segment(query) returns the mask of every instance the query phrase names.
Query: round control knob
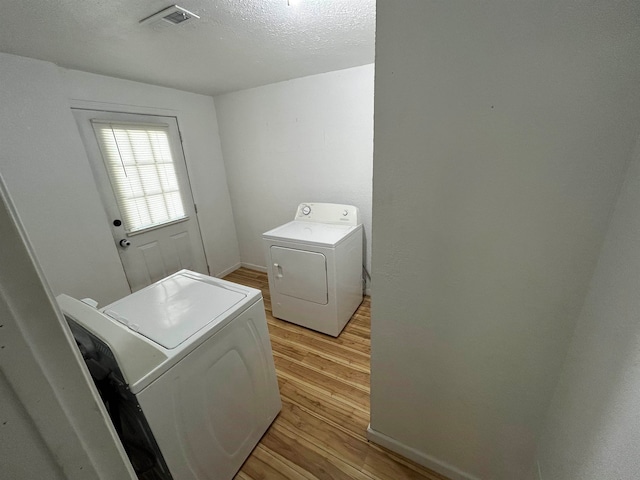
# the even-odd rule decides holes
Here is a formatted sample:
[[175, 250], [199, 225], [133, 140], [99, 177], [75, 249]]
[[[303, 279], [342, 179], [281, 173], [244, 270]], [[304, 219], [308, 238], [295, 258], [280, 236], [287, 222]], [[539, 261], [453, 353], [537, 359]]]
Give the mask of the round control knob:
[[347, 211], [349, 210], [344, 210], [342, 214], [343, 216], [347, 216], [349, 212]]
[[309, 215], [311, 211], [311, 209], [308, 205], [304, 205], [301, 210], [304, 215]]

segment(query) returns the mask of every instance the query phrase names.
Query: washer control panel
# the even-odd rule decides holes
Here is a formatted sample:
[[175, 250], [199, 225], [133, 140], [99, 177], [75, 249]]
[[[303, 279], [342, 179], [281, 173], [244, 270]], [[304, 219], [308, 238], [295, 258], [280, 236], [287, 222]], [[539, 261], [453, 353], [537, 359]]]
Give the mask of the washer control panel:
[[326, 203], [303, 203], [298, 206], [294, 220], [310, 221], [320, 223], [352, 225], [360, 225], [359, 210], [356, 206], [349, 205]]

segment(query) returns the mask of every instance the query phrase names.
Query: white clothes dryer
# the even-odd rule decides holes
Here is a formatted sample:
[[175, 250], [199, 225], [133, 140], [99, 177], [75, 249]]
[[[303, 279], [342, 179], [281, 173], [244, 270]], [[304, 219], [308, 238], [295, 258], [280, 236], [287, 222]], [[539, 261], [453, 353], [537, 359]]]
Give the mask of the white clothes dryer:
[[65, 295], [57, 298], [139, 478], [170, 480], [231, 480], [281, 409], [281, 404], [261, 291], [186, 270], [182, 270], [99, 310], [89, 301], [79, 301]]
[[362, 257], [363, 247], [362, 227], [359, 217], [359, 210], [356, 206], [325, 203], [305, 203], [299, 205], [293, 221], [264, 233], [263, 240], [267, 264], [273, 316], [335, 337], [339, 335], [363, 299]]

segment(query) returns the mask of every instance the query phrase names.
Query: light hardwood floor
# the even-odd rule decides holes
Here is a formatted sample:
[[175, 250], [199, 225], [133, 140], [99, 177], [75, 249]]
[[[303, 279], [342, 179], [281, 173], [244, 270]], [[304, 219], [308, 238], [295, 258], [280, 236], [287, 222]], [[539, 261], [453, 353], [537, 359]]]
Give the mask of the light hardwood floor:
[[338, 338], [327, 336], [274, 318], [271, 314], [271, 303], [266, 274], [242, 268], [224, 277], [227, 280], [262, 290], [283, 407], [281, 412], [236, 476], [235, 480], [330, 479], [390, 480], [411, 479], [446, 480], [446, 478], [367, 441], [365, 436], [369, 418], [370, 298], [366, 298]]

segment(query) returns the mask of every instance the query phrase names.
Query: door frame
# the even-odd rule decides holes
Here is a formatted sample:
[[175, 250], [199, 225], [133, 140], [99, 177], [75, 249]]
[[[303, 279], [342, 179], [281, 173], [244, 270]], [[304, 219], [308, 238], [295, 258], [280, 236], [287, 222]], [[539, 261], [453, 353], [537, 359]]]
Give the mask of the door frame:
[[[98, 113], [112, 114], [135, 115], [160, 118], [165, 117], [175, 119], [179, 140], [179, 145], [177, 146], [182, 154], [184, 162], [186, 175], [186, 181], [194, 208], [193, 218], [197, 227], [199, 240], [202, 250], [206, 267], [206, 273], [211, 276], [210, 264], [202, 234], [196, 197], [193, 188], [193, 184], [191, 178], [189, 164], [184, 146], [178, 111], [151, 107], [137, 106], [80, 100], [70, 99], [70, 105], [71, 111], [90, 111]], [[102, 187], [98, 185], [93, 163], [86, 149], [83, 133], [78, 129], [88, 162], [92, 171], [94, 183], [97, 190], [100, 194], [101, 201], [110, 232], [112, 231], [110, 216], [101, 191]], [[118, 252], [122, 269], [125, 276], [130, 291], [132, 291], [121, 256]]]

